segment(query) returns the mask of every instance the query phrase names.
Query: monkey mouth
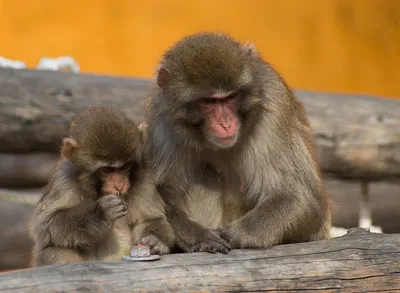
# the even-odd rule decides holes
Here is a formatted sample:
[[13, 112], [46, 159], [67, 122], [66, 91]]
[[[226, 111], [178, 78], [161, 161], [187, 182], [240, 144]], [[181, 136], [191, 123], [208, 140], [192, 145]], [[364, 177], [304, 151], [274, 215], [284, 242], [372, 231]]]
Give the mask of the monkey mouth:
[[235, 135], [231, 135], [233, 136], [230, 136], [219, 138], [219, 142], [220, 141], [227, 144], [231, 144], [235, 139]]
[[214, 145], [219, 148], [229, 148], [235, 145], [238, 139], [238, 135], [230, 135], [232, 136], [220, 137], [212, 137], [211, 142]]

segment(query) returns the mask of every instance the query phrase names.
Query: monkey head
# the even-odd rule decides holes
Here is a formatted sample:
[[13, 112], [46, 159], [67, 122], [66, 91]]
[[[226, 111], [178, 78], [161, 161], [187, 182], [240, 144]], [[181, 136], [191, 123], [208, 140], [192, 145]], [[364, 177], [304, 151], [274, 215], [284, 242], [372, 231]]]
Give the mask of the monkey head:
[[135, 172], [141, 166], [142, 158], [142, 145], [140, 132], [135, 124], [122, 113], [110, 107], [92, 107], [87, 109], [75, 117], [72, 121], [69, 133], [69, 137], [63, 139], [63, 143], [61, 152], [64, 159], [68, 160], [71, 164], [77, 168], [80, 173], [91, 175], [93, 179], [94, 188], [104, 195], [109, 194], [123, 194], [128, 191], [134, 178]]
[[198, 140], [200, 145], [208, 145], [213, 148], [229, 148], [235, 145], [240, 138], [241, 129], [246, 120], [246, 114], [259, 103], [257, 84], [257, 74], [254, 74], [254, 68], [261, 58], [252, 46], [240, 43], [225, 35], [219, 34], [204, 33], [186, 37], [176, 43], [164, 56], [156, 76], [157, 90], [158, 94], [155, 98], [162, 99], [166, 102], [154, 101], [158, 106], [158, 111], [163, 113], [163, 118], [171, 117], [174, 122], [180, 123], [180, 131], [186, 131], [185, 136], [189, 136], [192, 141]]

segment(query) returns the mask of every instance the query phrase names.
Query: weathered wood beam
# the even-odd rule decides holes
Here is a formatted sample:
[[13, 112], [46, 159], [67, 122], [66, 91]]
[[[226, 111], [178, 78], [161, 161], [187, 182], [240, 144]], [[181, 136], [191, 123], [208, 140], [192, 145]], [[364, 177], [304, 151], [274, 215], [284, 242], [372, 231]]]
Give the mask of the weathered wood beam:
[[0, 274], [0, 291], [5, 292], [106, 292], [258, 292], [291, 292], [316, 290], [326, 292], [351, 292], [400, 291], [400, 234], [375, 234], [356, 229], [342, 237], [325, 241], [277, 246], [267, 250], [235, 250], [226, 255], [201, 253], [166, 255], [160, 261], [136, 263], [120, 261], [108, 262], [83, 262], [64, 265], [54, 265]]
[[[33, 212], [34, 205], [41, 196], [40, 189], [32, 190], [14, 190], [0, 189], [0, 232], [0, 250], [2, 253], [0, 260], [0, 270], [14, 269], [23, 268], [26, 264], [26, 259], [31, 247], [31, 242], [28, 236], [26, 222]], [[358, 224], [358, 211], [360, 200], [360, 185], [356, 182], [329, 179], [325, 181], [326, 187], [332, 203], [332, 218], [334, 226], [347, 228], [356, 227]], [[373, 224], [382, 227], [384, 233], [400, 233], [400, 198], [398, 195], [399, 186], [394, 184], [382, 182], [371, 183], [371, 203]]]
[[[46, 152], [58, 152], [61, 139], [67, 132], [68, 123], [74, 115], [88, 106], [101, 105], [110, 105], [123, 111], [130, 117], [138, 121], [142, 121], [144, 114], [144, 100], [149, 92], [150, 80], [111, 76], [28, 70], [0, 69], [0, 152], [9, 153]], [[341, 178], [371, 181], [376, 180], [400, 181], [400, 100], [348, 95], [294, 91], [304, 105], [315, 131], [315, 142], [318, 160], [323, 171]]]
[[15, 188], [19, 189], [24, 188], [40, 187], [47, 184], [51, 171], [58, 158], [57, 154], [45, 153], [21, 154], [4, 154], [0, 153], [0, 188]]
[[67, 134], [68, 126], [72, 117], [87, 107], [101, 105], [109, 105], [124, 111], [131, 118], [140, 121], [144, 116], [144, 101], [150, 85], [149, 80], [86, 74], [78, 74], [67, 72], [61, 72], [30, 70], [17, 70], [0, 68], [0, 152], [7, 153], [50, 152], [55, 153], [59, 151], [60, 142], [62, 137]]

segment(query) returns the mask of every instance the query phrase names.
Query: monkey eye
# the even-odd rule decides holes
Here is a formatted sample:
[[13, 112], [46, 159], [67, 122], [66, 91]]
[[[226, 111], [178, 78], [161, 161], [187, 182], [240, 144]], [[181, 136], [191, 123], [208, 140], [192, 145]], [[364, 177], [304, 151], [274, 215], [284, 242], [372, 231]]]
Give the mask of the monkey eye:
[[213, 98], [206, 98], [202, 101], [206, 104], [210, 104], [218, 102], [217, 101], [217, 99]]
[[106, 173], [110, 173], [114, 171], [114, 168], [112, 167], [103, 167], [102, 169], [101, 167], [101, 172]]
[[237, 92], [235, 93], [234, 93], [226, 97], [225, 100], [230, 100], [234, 99], [241, 94]]
[[130, 171], [132, 166], [129, 164], [125, 164], [119, 169], [126, 171]]

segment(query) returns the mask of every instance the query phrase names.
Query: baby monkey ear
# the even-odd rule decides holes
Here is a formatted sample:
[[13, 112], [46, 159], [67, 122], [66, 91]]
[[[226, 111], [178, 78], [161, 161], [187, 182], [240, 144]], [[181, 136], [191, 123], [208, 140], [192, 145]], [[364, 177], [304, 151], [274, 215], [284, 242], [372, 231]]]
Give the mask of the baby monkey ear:
[[168, 80], [169, 75], [170, 73], [168, 69], [161, 64], [161, 65], [158, 71], [157, 76], [157, 80], [156, 78], [157, 83], [160, 88], [164, 89], [166, 84]]
[[77, 142], [74, 139], [70, 138], [64, 138], [63, 141], [62, 145], [61, 154], [63, 158], [69, 161], [71, 161], [74, 153], [78, 146]]

